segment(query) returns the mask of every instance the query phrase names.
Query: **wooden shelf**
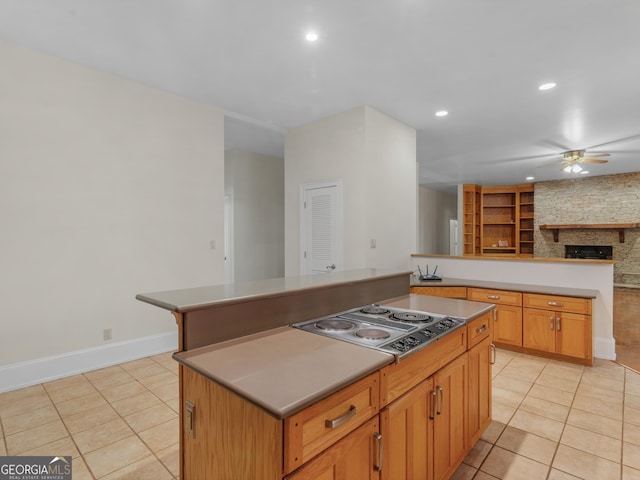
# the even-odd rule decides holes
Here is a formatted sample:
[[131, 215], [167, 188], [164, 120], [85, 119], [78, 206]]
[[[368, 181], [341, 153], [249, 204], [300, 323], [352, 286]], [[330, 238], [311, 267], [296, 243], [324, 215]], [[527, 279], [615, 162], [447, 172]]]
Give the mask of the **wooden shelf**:
[[538, 226], [542, 230], [552, 230], [554, 242], [558, 242], [559, 230], [580, 229], [609, 229], [618, 230], [620, 243], [625, 243], [624, 231], [625, 229], [636, 228], [640, 228], [640, 223], [605, 223], [601, 224], [547, 224]]

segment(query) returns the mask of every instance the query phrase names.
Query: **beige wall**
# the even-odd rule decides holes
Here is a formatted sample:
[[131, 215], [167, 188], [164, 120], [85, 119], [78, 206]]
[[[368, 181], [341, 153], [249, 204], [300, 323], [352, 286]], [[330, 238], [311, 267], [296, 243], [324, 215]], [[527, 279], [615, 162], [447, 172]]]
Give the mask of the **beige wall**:
[[284, 277], [284, 159], [240, 150], [227, 150], [225, 154], [225, 193], [232, 199], [233, 213], [232, 230], [234, 281]]
[[[307, 183], [317, 183], [341, 179], [343, 183], [344, 207], [344, 263], [342, 270], [365, 267], [388, 268], [409, 268], [409, 254], [415, 253], [417, 236], [416, 225], [417, 196], [416, 147], [415, 130], [369, 107], [360, 107], [290, 130], [285, 137], [285, 272], [287, 276], [300, 274], [300, 185]], [[377, 249], [370, 249], [370, 239], [376, 239]]]
[[563, 180], [535, 183], [535, 257], [564, 257], [564, 244], [612, 245], [614, 260], [618, 261], [614, 268], [614, 283], [640, 284], [640, 229], [625, 230], [625, 242], [620, 244], [618, 232], [614, 230], [560, 230], [558, 243], [553, 241], [552, 231], [539, 231], [540, 224], [587, 224], [610, 223], [634, 223], [640, 221], [640, 171], [635, 173], [590, 177], [582, 177]]
[[[0, 41], [0, 133], [0, 217], [3, 225], [0, 239], [0, 289], [2, 300], [2, 332], [0, 336], [0, 366], [104, 345], [103, 328], [113, 328], [113, 343], [176, 330], [171, 314], [134, 300], [137, 293], [216, 283], [223, 281], [223, 192], [224, 164], [223, 113], [218, 109]], [[214, 240], [221, 248], [210, 250], [210, 240]]]
[[450, 219], [458, 219], [457, 207], [458, 203], [456, 194], [449, 194], [424, 187], [419, 187], [419, 194], [418, 219], [418, 249], [416, 253], [422, 253], [450, 255]]

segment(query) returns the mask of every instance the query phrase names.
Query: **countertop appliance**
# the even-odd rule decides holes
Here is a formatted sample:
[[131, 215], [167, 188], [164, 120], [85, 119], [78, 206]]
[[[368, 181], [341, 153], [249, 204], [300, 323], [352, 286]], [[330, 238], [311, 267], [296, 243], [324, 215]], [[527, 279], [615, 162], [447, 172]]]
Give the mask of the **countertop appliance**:
[[441, 337], [466, 325], [465, 320], [431, 313], [372, 304], [333, 315], [293, 324], [293, 327], [391, 353], [400, 358], [415, 352], [436, 341]]

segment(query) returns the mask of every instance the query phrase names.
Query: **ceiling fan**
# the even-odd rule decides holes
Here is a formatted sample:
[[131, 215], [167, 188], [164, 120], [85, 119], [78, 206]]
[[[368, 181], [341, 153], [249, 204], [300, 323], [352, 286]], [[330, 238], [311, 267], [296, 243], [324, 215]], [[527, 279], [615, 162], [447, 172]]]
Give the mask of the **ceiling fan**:
[[585, 156], [585, 150], [572, 150], [563, 153], [561, 162], [562, 164], [562, 170], [568, 173], [579, 173], [584, 169], [578, 164], [583, 163], [591, 163], [600, 164], [609, 162], [601, 158], [611, 155], [608, 153], [604, 153], [590, 154], [589, 156]]

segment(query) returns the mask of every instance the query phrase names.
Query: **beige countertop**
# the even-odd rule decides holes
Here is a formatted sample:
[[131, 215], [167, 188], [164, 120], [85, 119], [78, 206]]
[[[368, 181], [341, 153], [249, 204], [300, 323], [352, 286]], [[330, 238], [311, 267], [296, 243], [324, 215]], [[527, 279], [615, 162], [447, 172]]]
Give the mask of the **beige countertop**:
[[394, 355], [289, 327], [281, 327], [268, 331], [197, 349], [173, 354], [176, 360], [194, 369], [206, 377], [223, 385], [248, 400], [260, 406], [278, 418], [284, 418], [394, 361]]
[[[394, 355], [328, 337], [289, 327], [279, 327], [268, 331], [174, 354], [175, 359], [259, 406], [278, 418], [287, 417], [340, 389], [394, 361]], [[408, 295], [378, 302], [387, 305], [449, 315], [470, 320], [492, 309], [493, 305], [485, 303], [418, 295]]]
[[449, 287], [453, 286], [472, 287], [492, 289], [517, 291], [529, 293], [549, 294], [573, 297], [590, 298], [596, 298], [598, 294], [598, 290], [572, 288], [568, 287], [555, 287], [540, 285], [535, 285], [512, 283], [507, 283], [479, 280], [474, 280], [450, 278], [444, 278], [440, 281], [421, 281], [411, 274], [411, 286], [436, 287]]
[[405, 273], [410, 274], [409, 270], [385, 270], [369, 268], [344, 271], [336, 271], [324, 274], [277, 278], [238, 283], [207, 286], [165, 291], [138, 294], [135, 299], [175, 312], [184, 312], [200, 309], [211, 306], [243, 302], [267, 297], [282, 296], [303, 291], [324, 288], [333, 284], [355, 283], [376, 278], [392, 277]]

